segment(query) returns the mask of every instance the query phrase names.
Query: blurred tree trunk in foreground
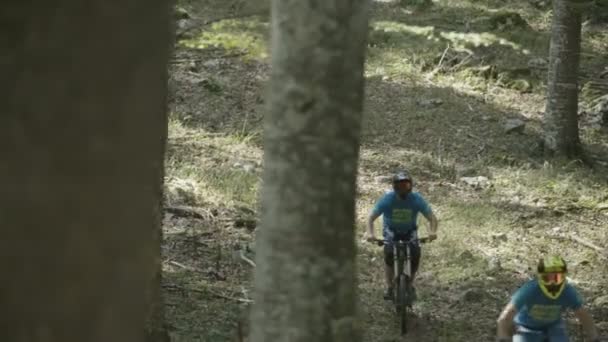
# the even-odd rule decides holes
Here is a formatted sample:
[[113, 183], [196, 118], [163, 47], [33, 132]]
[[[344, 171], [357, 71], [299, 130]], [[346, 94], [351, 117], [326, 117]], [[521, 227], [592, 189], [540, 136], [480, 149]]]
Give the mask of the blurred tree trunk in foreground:
[[1, 5], [0, 17], [4, 27], [0, 47], [0, 109], [0, 226], [2, 230], [0, 268], [5, 276], [0, 284], [1, 342], [128, 342], [145, 341], [146, 320], [154, 316], [148, 303], [156, 290], [150, 286], [158, 279], [160, 243], [159, 237], [164, 145], [166, 138], [166, 69], [172, 37], [170, 0], [15, 1], [9, 0]]
[[356, 183], [364, 84], [363, 70], [368, 26], [368, 0], [274, 0], [272, 4], [272, 73], [268, 113], [265, 123], [264, 152], [264, 179], [262, 195], [262, 223], [258, 237], [255, 299], [251, 319], [251, 342], [283, 341], [298, 342], [322, 342], [357, 341], [356, 320], [355, 214]]

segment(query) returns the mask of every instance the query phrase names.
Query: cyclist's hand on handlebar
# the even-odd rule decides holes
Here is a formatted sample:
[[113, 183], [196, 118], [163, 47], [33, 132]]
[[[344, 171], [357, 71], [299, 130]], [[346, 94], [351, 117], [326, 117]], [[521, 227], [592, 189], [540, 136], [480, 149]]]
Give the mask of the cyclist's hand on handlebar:
[[367, 234], [366, 237], [366, 241], [369, 242], [374, 243], [372, 242], [377, 242], [377, 239], [374, 234]]

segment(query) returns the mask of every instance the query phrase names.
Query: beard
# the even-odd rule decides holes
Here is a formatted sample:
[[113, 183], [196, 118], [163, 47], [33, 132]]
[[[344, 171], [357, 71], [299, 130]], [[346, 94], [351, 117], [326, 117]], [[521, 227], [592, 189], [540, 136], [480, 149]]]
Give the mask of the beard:
[[398, 191], [397, 193], [400, 198], [404, 200], [405, 200], [411, 191], [409, 190], [407, 191]]
[[548, 291], [552, 294], [555, 295], [560, 289], [562, 285], [561, 284], [559, 285], [554, 284], [550, 285], [547, 285], [545, 286]]

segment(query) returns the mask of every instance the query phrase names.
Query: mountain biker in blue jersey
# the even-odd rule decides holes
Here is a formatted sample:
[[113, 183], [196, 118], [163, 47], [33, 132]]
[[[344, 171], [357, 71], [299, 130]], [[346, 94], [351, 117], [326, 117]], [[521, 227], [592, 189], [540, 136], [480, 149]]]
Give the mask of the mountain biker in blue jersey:
[[[394, 263], [393, 242], [397, 237], [408, 240], [417, 236], [417, 217], [420, 212], [430, 223], [429, 241], [437, 238], [437, 232], [438, 222], [429, 205], [423, 197], [417, 192], [412, 192], [413, 180], [407, 172], [399, 172], [392, 178], [393, 190], [386, 193], [379, 199], [370, 213], [368, 220], [368, 241], [375, 241], [374, 222], [379, 216], [383, 215], [383, 237], [386, 242], [384, 247], [385, 274], [387, 287], [384, 296], [389, 301], [393, 296]], [[411, 268], [412, 286], [418, 269], [421, 253], [419, 243], [415, 242], [410, 245], [411, 255]], [[415, 299], [415, 291], [412, 295]]]
[[[568, 309], [572, 310], [582, 325], [584, 331], [590, 341], [596, 342], [600, 341], [591, 315], [583, 306], [582, 298], [574, 286], [566, 281], [567, 265], [563, 258], [556, 256], [550, 256], [540, 260], [537, 267], [538, 277], [526, 283], [516, 291], [500, 315], [497, 322], [497, 341], [502, 342], [510, 341], [519, 342], [568, 342], [568, 337], [564, 323], [561, 317], [563, 312]], [[515, 334], [511, 340], [511, 336], [514, 327]]]

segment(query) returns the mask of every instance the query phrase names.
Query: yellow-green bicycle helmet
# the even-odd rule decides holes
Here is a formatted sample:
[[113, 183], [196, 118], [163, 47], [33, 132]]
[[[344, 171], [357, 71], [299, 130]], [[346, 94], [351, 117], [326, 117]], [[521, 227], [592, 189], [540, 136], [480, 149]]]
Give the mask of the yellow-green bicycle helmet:
[[538, 275], [538, 282], [541, 289], [544, 294], [551, 299], [555, 299], [559, 297], [564, 289], [566, 284], [567, 265], [564, 259], [559, 256], [548, 256], [540, 259], [537, 267]]

